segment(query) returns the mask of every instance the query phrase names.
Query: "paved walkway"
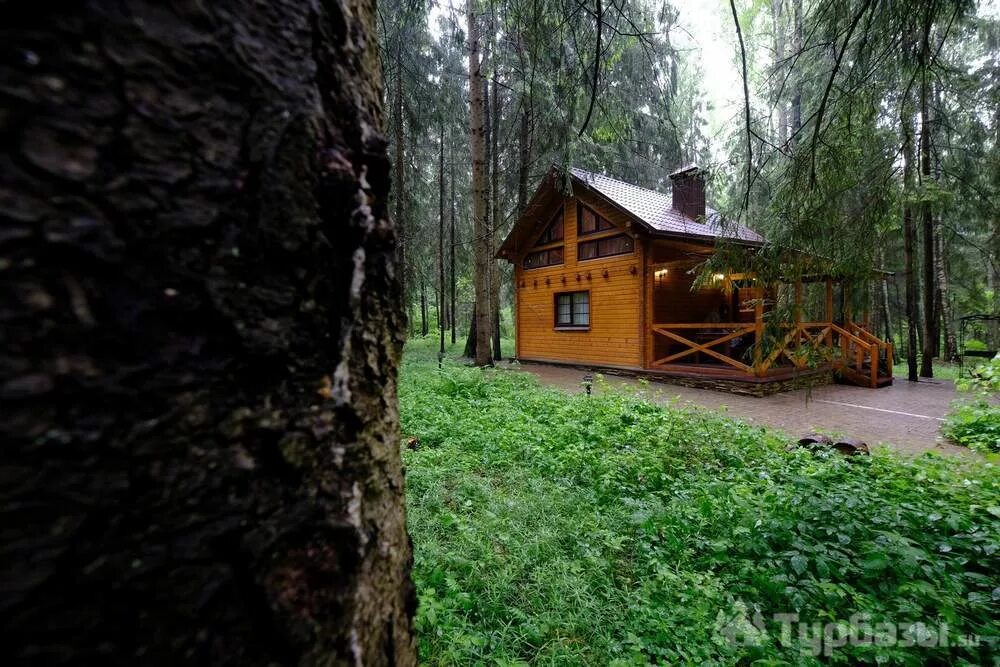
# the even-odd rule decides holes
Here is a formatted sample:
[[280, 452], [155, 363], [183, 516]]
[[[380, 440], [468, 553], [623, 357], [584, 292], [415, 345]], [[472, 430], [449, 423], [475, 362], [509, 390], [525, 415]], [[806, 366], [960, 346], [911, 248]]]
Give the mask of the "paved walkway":
[[[953, 382], [945, 380], [922, 381], [916, 384], [898, 378], [891, 387], [872, 389], [843, 385], [831, 385], [813, 388], [809, 397], [804, 389], [761, 398], [653, 382], [651, 388], [658, 391], [657, 400], [665, 403], [676, 398], [680, 403], [715, 410], [723, 409], [729, 415], [754, 423], [779, 429], [796, 437], [815, 430], [860, 439], [872, 445], [884, 445], [903, 452], [920, 453], [931, 450], [940, 452], [968, 454], [969, 450], [943, 441], [939, 428], [956, 394]], [[523, 363], [519, 369], [537, 375], [543, 383], [571, 391], [582, 391], [581, 382], [585, 371], [564, 367]], [[608, 375], [607, 379], [612, 385], [639, 388], [637, 379]]]

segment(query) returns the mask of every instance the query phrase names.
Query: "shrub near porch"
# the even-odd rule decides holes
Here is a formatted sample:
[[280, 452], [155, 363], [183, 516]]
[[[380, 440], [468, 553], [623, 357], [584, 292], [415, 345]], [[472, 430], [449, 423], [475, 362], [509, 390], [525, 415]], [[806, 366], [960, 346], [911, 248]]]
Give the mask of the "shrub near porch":
[[760, 429], [707, 414], [655, 406], [639, 397], [610, 393], [590, 398], [541, 389], [528, 375], [448, 366], [438, 372], [427, 343], [408, 347], [401, 379], [401, 403], [404, 435], [418, 438], [416, 449], [406, 451], [409, 524], [414, 543], [421, 659], [428, 664], [510, 663], [593, 664], [644, 662], [726, 664], [756, 660], [812, 663], [808, 640], [779, 644], [775, 625], [757, 646], [727, 643], [724, 626], [753, 614], [796, 613], [805, 621], [847, 620], [856, 613], [871, 614], [872, 621], [947, 623], [952, 635], [980, 635], [979, 647], [846, 646], [833, 652], [833, 663], [876, 662], [915, 664], [934, 661], [983, 663], [996, 651], [995, 622], [999, 592], [1000, 475], [994, 465], [931, 457], [903, 460], [883, 451], [868, 459], [818, 458], [804, 451], [785, 452], [785, 442]]

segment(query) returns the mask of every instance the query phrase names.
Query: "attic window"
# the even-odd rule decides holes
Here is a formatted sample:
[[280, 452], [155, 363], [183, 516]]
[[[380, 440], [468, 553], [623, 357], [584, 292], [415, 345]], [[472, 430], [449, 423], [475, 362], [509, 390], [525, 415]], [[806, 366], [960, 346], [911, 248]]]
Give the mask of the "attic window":
[[612, 230], [616, 229], [615, 225], [599, 215], [589, 208], [580, 203], [578, 213], [578, 234], [581, 235], [593, 234], [604, 231]]
[[523, 268], [530, 269], [544, 267], [563, 263], [563, 247], [559, 246], [554, 248], [532, 252], [525, 255], [523, 262]]
[[617, 255], [633, 253], [634, 247], [634, 239], [626, 234], [621, 234], [578, 243], [578, 260], [584, 260]]
[[546, 228], [535, 243], [536, 247], [562, 241], [564, 237], [563, 210], [561, 207], [558, 212], [553, 217]]

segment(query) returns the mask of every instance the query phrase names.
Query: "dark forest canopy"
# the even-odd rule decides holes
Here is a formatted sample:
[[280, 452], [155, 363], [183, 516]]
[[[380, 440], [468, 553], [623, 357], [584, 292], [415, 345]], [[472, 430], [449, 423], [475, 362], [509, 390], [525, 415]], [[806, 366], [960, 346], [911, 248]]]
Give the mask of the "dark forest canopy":
[[[827, 270], [856, 278], [856, 307], [874, 314], [873, 326], [914, 356], [950, 358], [956, 354], [956, 321], [965, 314], [997, 311], [1000, 294], [1000, 153], [1000, 16], [995, 7], [962, 0], [890, 3], [877, 0], [720, 2], [693, 9], [682, 3], [525, 0], [432, 3], [392, 0], [380, 5], [381, 54], [394, 155], [399, 158], [392, 197], [403, 229], [407, 300], [413, 333], [429, 333], [435, 321], [465, 333], [471, 318], [476, 274], [493, 281], [490, 307], [507, 331], [512, 297], [505, 268], [494, 261], [476, 271], [472, 253], [477, 240], [497, 245], [550, 165], [582, 167], [654, 189], [669, 189], [667, 173], [691, 161], [709, 170], [709, 200], [730, 219], [757, 229], [771, 242], [756, 254], [718, 252], [713, 269], [741, 267], [769, 276], [814, 270], [819, 257]], [[474, 235], [469, 122], [469, 13], [478, 27], [484, 122], [486, 234]], [[438, 266], [438, 229], [442, 210], [448, 232], [443, 268]], [[886, 283], [866, 281], [877, 266], [895, 274]], [[439, 170], [447, 177], [446, 207], [439, 207]], [[719, 76], [728, 77], [728, 96], [720, 97]], [[445, 165], [437, 164], [442, 140]]]

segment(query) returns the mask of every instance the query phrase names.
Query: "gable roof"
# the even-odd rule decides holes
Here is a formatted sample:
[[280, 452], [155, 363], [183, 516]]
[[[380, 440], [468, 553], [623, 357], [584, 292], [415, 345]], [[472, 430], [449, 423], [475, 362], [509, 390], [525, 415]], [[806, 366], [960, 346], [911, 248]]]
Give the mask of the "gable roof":
[[[577, 168], [570, 168], [569, 173], [574, 189], [578, 187], [598, 197], [636, 221], [641, 230], [652, 236], [694, 239], [708, 241], [723, 239], [750, 245], [759, 245], [765, 242], [764, 238], [746, 226], [724, 222], [718, 211], [706, 206], [706, 219], [698, 221], [673, 208], [671, 195], [643, 188], [614, 178]], [[528, 235], [539, 222], [539, 215], [555, 201], [563, 198], [556, 185], [564, 173], [554, 165], [549, 171], [513, 228], [498, 250], [497, 256], [505, 256], [526, 245]]]

